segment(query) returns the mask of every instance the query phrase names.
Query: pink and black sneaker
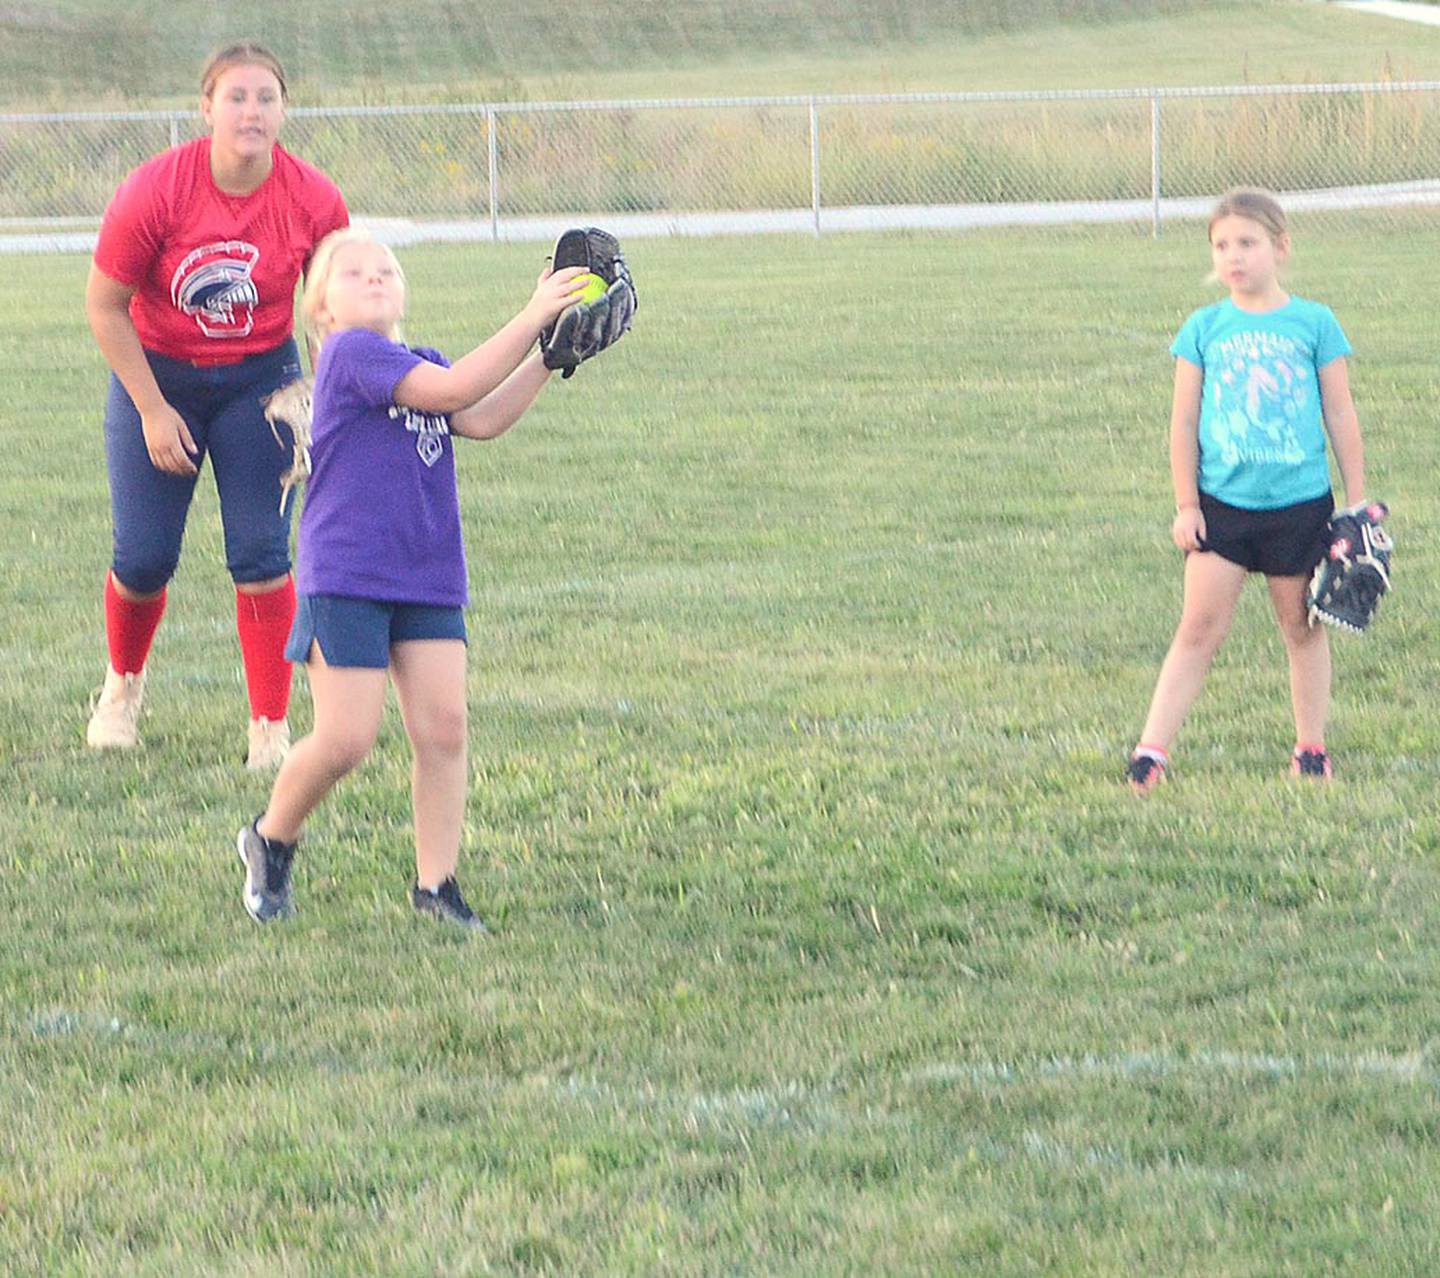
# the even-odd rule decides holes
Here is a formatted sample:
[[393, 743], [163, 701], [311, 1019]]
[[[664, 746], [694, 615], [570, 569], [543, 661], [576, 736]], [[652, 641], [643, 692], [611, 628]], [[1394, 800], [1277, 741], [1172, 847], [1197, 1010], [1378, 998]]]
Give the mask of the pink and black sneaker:
[[1313, 746], [1297, 745], [1294, 750], [1291, 762], [1291, 771], [1293, 775], [1318, 780], [1330, 780], [1333, 776], [1333, 765], [1323, 746]]
[[1142, 747], [1133, 753], [1127, 764], [1126, 775], [1132, 791], [1138, 795], [1147, 793], [1166, 780], [1168, 759], [1163, 752]]

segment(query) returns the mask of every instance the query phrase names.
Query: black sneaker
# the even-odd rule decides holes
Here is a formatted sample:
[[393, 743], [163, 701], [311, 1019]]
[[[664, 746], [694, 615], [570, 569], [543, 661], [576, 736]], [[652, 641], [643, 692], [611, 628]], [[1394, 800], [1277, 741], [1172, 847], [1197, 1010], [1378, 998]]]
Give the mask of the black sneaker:
[[468, 930], [484, 933], [489, 932], [485, 925], [464, 900], [455, 877], [446, 878], [434, 891], [422, 888], [417, 883], [412, 886], [411, 898], [414, 909], [423, 916], [452, 923]]
[[1291, 763], [1292, 774], [1299, 777], [1306, 777], [1318, 780], [1330, 780], [1333, 776], [1333, 766], [1327, 752], [1323, 750], [1304, 749], [1297, 747], [1293, 753]]
[[1164, 762], [1149, 755], [1137, 754], [1131, 757], [1127, 764], [1126, 776], [1133, 793], [1144, 795], [1166, 780], [1167, 768]]
[[240, 831], [237, 837], [237, 852], [246, 869], [246, 879], [243, 897], [246, 909], [256, 921], [264, 923], [276, 918], [290, 917], [294, 912], [290, 875], [296, 844], [267, 839], [257, 833], [258, 818]]

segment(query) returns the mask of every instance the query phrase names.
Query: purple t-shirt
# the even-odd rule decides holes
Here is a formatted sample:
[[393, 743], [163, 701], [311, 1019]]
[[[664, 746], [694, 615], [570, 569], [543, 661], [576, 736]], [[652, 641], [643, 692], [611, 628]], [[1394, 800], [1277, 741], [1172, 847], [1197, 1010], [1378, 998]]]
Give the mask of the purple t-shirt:
[[312, 469], [299, 529], [297, 587], [302, 594], [331, 594], [388, 602], [465, 606], [469, 600], [449, 418], [395, 405], [394, 387], [422, 360], [449, 367], [446, 357], [428, 348], [411, 349], [365, 328], [337, 332], [324, 342], [317, 366], [313, 398]]

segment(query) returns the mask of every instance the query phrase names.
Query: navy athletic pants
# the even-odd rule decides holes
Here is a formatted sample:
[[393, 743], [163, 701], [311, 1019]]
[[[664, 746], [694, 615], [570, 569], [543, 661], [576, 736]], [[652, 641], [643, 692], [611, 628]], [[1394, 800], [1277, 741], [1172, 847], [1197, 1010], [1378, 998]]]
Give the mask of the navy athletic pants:
[[[276, 348], [229, 365], [201, 367], [146, 351], [162, 394], [185, 421], [198, 448], [197, 468], [210, 456], [219, 495], [227, 568], [237, 585], [284, 577], [291, 569], [289, 541], [291, 500], [284, 515], [279, 511], [280, 475], [293, 461], [288, 431], [280, 426], [284, 446], [278, 445], [263, 415], [262, 400], [272, 392], [301, 375], [298, 350], [292, 338]], [[138, 411], [118, 379], [112, 373], [105, 411], [105, 438], [113, 521], [112, 569], [116, 578], [131, 590], [145, 595], [162, 589], [172, 577], [178, 563], [186, 520], [198, 476], [178, 476], [157, 469], [148, 456]]]

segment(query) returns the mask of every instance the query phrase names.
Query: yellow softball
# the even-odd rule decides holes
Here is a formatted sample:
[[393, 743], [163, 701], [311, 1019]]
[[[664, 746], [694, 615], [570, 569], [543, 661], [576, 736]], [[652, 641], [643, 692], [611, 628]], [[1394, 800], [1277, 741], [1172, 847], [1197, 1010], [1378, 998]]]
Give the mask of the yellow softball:
[[604, 295], [608, 288], [606, 281], [601, 277], [593, 273], [587, 273], [576, 277], [573, 282], [577, 286], [581, 286], [581, 291], [575, 301], [583, 303], [592, 303]]

